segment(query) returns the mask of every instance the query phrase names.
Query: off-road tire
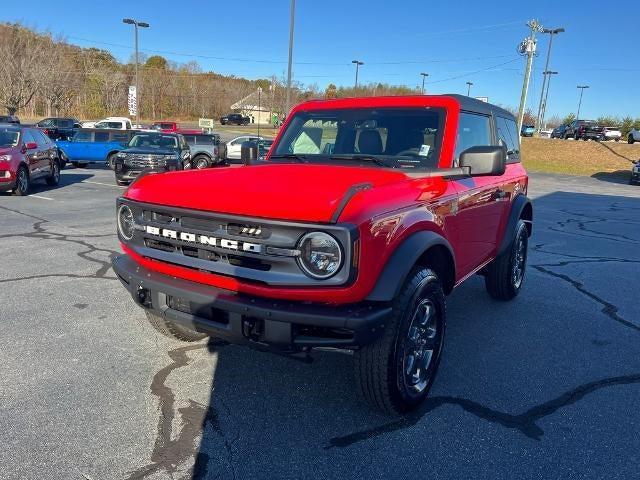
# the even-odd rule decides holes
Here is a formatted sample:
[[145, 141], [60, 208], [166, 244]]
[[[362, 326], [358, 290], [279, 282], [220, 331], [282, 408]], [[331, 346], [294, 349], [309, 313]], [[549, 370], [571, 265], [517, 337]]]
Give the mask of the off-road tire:
[[635, 140], [634, 136], [631, 134], [629, 134], [628, 139], [628, 144], [634, 144]]
[[31, 183], [29, 175], [26, 167], [23, 165], [19, 167], [16, 177], [16, 183], [13, 192], [16, 196], [25, 196], [29, 194]]
[[115, 171], [115, 162], [117, 154], [118, 153], [113, 153], [109, 155], [108, 154], [107, 160], [106, 162], [108, 167], [112, 170]]
[[203, 339], [207, 337], [206, 334], [194, 331], [186, 328], [168, 319], [157, 315], [149, 310], [145, 310], [147, 318], [152, 327], [160, 333], [167, 337], [179, 340], [185, 342], [195, 342]]
[[203, 155], [197, 155], [196, 157], [191, 160], [191, 162], [192, 168], [197, 169], [204, 169], [209, 167], [210, 166], [210, 162], [207, 156]]
[[[402, 414], [419, 406], [427, 396], [435, 378], [440, 360], [445, 332], [446, 304], [441, 281], [433, 270], [416, 266], [410, 274], [398, 296], [393, 303], [392, 315], [382, 335], [374, 342], [359, 349], [354, 356], [354, 366], [356, 387], [362, 399], [373, 409], [392, 415]], [[412, 392], [406, 381], [405, 368], [406, 355], [409, 351], [405, 343], [420, 304], [428, 300], [435, 308], [437, 334], [433, 341], [433, 347], [430, 365], [425, 370], [427, 377], [426, 383], [422, 392]]]
[[60, 165], [57, 159], [52, 162], [52, 174], [45, 179], [48, 186], [56, 186], [59, 184], [60, 176]]
[[[493, 260], [486, 268], [485, 281], [485, 285], [489, 295], [495, 299], [505, 301], [510, 300], [516, 297], [520, 291], [524, 282], [526, 267], [528, 240], [528, 231], [524, 220], [519, 220], [516, 226], [516, 232], [508, 248], [500, 255]], [[518, 281], [514, 270], [519, 262], [522, 262], [520, 266], [522, 270]], [[524, 255], [520, 258], [518, 255]]]

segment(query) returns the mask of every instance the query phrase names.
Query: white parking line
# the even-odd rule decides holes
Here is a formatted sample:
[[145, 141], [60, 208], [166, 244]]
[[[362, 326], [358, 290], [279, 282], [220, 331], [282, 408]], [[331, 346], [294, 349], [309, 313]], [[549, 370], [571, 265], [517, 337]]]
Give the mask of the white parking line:
[[110, 184], [98, 182], [91, 181], [85, 180], [80, 183], [83, 183], [96, 184], [101, 185], [108, 186], [116, 188], [124, 189], [127, 187]]
[[45, 200], [54, 201], [54, 199], [52, 198], [36, 195], [33, 194], [29, 197], [41, 199]]

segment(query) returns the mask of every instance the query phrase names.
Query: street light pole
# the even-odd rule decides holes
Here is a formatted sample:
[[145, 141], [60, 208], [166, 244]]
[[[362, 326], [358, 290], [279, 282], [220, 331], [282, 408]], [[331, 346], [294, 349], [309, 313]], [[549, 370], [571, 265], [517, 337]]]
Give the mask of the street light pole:
[[[537, 118], [536, 125], [537, 132], [540, 133], [541, 125], [543, 121], [542, 114], [543, 99], [544, 97], [545, 106], [546, 108], [546, 98], [548, 95], [548, 82], [550, 82], [550, 77], [548, 81], [546, 73], [543, 78], [543, 83], [541, 92]], [[545, 68], [545, 72], [549, 71], [549, 65], [553, 39], [554, 35], [565, 32], [564, 28], [560, 27], [560, 28], [551, 29], [543, 28], [540, 33], [551, 35], [550, 36], [547, 55]]]
[[357, 89], [358, 85], [358, 78], [359, 66], [364, 65], [364, 62], [357, 60], [353, 60], [352, 63], [356, 65], [355, 80], [355, 89]]
[[468, 96], [469, 98], [470, 94], [471, 86], [473, 86], [473, 82], [467, 81], [466, 83], [468, 87], [467, 97]]
[[294, 33], [295, 11], [295, 0], [291, 0], [290, 5], [290, 22], [289, 41], [288, 64], [287, 87], [286, 92], [285, 113], [284, 111], [285, 116], [288, 116], [291, 105], [292, 72], [292, 59], [293, 51]]
[[[547, 83], [546, 92], [542, 106], [541, 112], [539, 116], [539, 125], [543, 125], [546, 129], [546, 125], [544, 125], [545, 118], [549, 91], [551, 79], [552, 75], [556, 75], [559, 73], [556, 71], [549, 71], [547, 70], [543, 73], [546, 79], [548, 77]], [[540, 133], [540, 127], [538, 127], [538, 133]]]
[[576, 120], [579, 120], [580, 114], [581, 106], [584, 90], [590, 88], [588, 85], [581, 85], [583, 86], [578, 85], [577, 88], [581, 90], [579, 101], [577, 114], [576, 116]]
[[430, 75], [427, 73], [423, 73], [425, 72], [419, 74], [422, 76], [422, 87], [421, 92], [423, 96], [425, 93], [425, 79]]
[[148, 28], [149, 24], [145, 22], [141, 22], [134, 19], [124, 18], [122, 23], [134, 25], [134, 29], [135, 61], [135, 77], [136, 99], [136, 124], [139, 124], [139, 113], [141, 104], [140, 99], [138, 73], [139, 58], [138, 41], [138, 27], [143, 28]]

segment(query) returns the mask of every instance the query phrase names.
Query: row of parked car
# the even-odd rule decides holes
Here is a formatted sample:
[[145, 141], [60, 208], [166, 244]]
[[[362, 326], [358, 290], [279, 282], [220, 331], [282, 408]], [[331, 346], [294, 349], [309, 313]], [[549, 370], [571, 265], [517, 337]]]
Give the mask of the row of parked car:
[[116, 122], [115, 117], [107, 120], [110, 124], [105, 128], [104, 122], [96, 122], [95, 128], [84, 128], [76, 118], [47, 118], [34, 125], [21, 125], [16, 117], [9, 122], [0, 117], [0, 191], [11, 190], [21, 196], [29, 191], [31, 182], [44, 178], [51, 186], [58, 183], [61, 170], [69, 163], [81, 169], [92, 163], [105, 164], [115, 171], [116, 182], [120, 185], [128, 185], [142, 172], [152, 170], [167, 170], [198, 169], [239, 163], [242, 142], [253, 141], [257, 143], [260, 157], [264, 157], [273, 142], [261, 137], [248, 135], [238, 137], [226, 143], [221, 142], [219, 134], [180, 128], [176, 122], [157, 122], [145, 128], [136, 129]]
[[[550, 138], [567, 139], [584, 140], [607, 141], [612, 140], [617, 142], [621, 140], [622, 134], [619, 128], [599, 125], [596, 121], [590, 120], [575, 120], [568, 124], [557, 126], [551, 133]], [[632, 144], [640, 140], [640, 130], [633, 129], [628, 135], [627, 139], [628, 143]]]

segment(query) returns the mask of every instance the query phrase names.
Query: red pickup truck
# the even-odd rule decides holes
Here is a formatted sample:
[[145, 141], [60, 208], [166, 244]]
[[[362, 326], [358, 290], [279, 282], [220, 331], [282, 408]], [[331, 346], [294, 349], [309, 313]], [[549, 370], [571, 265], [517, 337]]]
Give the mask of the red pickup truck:
[[151, 128], [166, 133], [194, 134], [202, 134], [204, 130], [200, 129], [184, 129], [180, 128], [178, 123], [169, 121], [159, 121], [153, 123]]
[[242, 148], [244, 167], [147, 175], [133, 184], [117, 202], [118, 236], [125, 254], [113, 259], [114, 270], [137, 304], [144, 308], [151, 325], [162, 334], [185, 341], [197, 341], [208, 335], [243, 344], [291, 354], [308, 354], [315, 348], [344, 349], [353, 353], [358, 391], [368, 404], [386, 413], [403, 413], [418, 406], [427, 396], [435, 376], [443, 349], [446, 313], [445, 296], [474, 273], [484, 276], [487, 292], [497, 300], [512, 300], [522, 290], [533, 214], [527, 194], [528, 177], [520, 161], [519, 135], [513, 115], [498, 107], [459, 95], [357, 98], [306, 102], [294, 108], [264, 160], [257, 160], [258, 148], [248, 141]]

